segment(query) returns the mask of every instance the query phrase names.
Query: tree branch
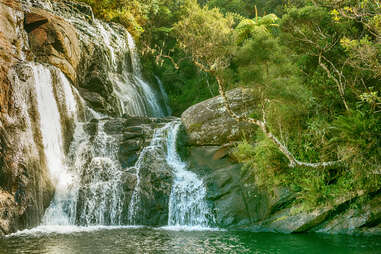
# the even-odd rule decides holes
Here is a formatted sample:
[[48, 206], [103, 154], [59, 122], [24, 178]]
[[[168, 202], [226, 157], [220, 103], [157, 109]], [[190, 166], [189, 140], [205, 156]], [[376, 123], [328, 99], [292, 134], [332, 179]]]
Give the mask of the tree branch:
[[[332, 74], [326, 65], [321, 60], [324, 56], [321, 55], [323, 54], [319, 54], [319, 64], [326, 72], [329, 78], [331, 78], [336, 84], [338, 88], [339, 94], [341, 98], [346, 109], [347, 110], [349, 110], [349, 106], [348, 106], [344, 96], [344, 89], [343, 85], [341, 81], [341, 77], [338, 79], [333, 75]], [[335, 67], [335, 71], [340, 74], [339, 75], [339, 76], [342, 75]], [[331, 65], [333, 65], [332, 63]]]
[[225, 92], [222, 81], [218, 76], [216, 76], [217, 84], [218, 82], [219, 90], [220, 94], [223, 99], [224, 105], [229, 115], [233, 117], [237, 122], [245, 122], [253, 124], [258, 126], [269, 139], [273, 141], [273, 142], [286, 157], [289, 161], [289, 165], [292, 169], [296, 166], [302, 166], [315, 168], [332, 166], [341, 163], [341, 161], [333, 161], [313, 163], [299, 161], [295, 157], [279, 139], [271, 133], [267, 127], [266, 122], [266, 117], [265, 113], [264, 106], [262, 107], [263, 115], [263, 121], [256, 119], [243, 115], [241, 116], [237, 114], [232, 110], [228, 99]]

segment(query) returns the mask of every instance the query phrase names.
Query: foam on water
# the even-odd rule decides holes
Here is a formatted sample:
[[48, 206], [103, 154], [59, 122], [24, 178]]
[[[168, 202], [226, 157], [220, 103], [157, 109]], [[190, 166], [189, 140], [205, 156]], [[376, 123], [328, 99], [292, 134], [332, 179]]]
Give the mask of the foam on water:
[[209, 227], [197, 226], [162, 226], [164, 227], [156, 228], [158, 230], [177, 231], [227, 231], [223, 229]]
[[92, 226], [85, 226], [65, 225], [44, 225], [33, 228], [15, 232], [6, 236], [8, 238], [12, 237], [25, 236], [36, 236], [34, 237], [41, 236], [51, 234], [68, 234], [86, 232], [102, 231], [106, 230], [127, 229], [131, 229], [144, 228], [144, 226], [106, 226], [102, 225]]

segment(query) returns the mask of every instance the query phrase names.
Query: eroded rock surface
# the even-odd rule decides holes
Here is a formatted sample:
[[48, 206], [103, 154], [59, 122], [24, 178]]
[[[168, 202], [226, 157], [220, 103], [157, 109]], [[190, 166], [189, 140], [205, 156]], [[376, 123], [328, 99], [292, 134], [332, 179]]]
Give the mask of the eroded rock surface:
[[[186, 130], [191, 145], [220, 145], [239, 140], [245, 134], [248, 138], [252, 133], [253, 129], [252, 125], [243, 122], [239, 123], [232, 118], [226, 111], [223, 105], [223, 100], [221, 96], [217, 96], [192, 106], [183, 113], [181, 118]], [[238, 114], [242, 114], [249, 113], [258, 106], [259, 100], [254, 95], [253, 90], [246, 88], [237, 88], [227, 92], [226, 94], [231, 106], [232, 110]]]

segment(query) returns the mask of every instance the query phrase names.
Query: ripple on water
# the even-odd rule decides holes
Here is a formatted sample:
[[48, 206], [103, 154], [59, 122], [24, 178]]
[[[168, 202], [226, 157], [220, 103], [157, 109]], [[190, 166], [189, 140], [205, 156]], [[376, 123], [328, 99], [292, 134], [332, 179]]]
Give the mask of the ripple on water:
[[189, 231], [191, 228], [175, 228], [171, 227], [155, 228], [149, 228], [141, 226], [128, 227], [120, 226], [104, 226], [82, 227], [60, 226], [46, 226], [19, 232], [0, 239], [0, 252], [9, 254], [18, 253], [74, 254], [82, 253], [183, 253], [199, 254], [204, 253], [256, 253], [261, 254], [274, 253], [307, 254], [321, 253], [328, 254], [332, 253], [337, 254], [374, 254], [381, 253], [381, 237], [358, 237], [337, 235], [301, 234], [292, 235], [288, 234], [217, 231], [213, 229], [193, 229], [198, 231]]

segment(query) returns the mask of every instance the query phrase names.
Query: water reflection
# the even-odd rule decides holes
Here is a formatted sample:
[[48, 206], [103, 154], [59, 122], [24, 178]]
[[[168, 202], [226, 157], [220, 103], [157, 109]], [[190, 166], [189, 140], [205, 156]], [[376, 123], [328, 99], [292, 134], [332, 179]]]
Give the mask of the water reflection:
[[174, 231], [163, 229], [141, 228], [101, 228], [74, 230], [70, 233], [66, 231], [59, 231], [62, 233], [54, 233], [41, 230], [32, 232], [27, 232], [0, 239], [0, 253], [42, 253], [51, 254], [108, 253], [190, 253], [194, 254], [209, 253], [256, 253], [261, 254], [272, 253], [291, 253], [296, 254], [301, 253], [348, 254], [352, 253], [361, 254], [381, 253], [381, 237], [358, 237], [329, 235], [307, 234], [291, 235], [268, 233], [209, 231]]

